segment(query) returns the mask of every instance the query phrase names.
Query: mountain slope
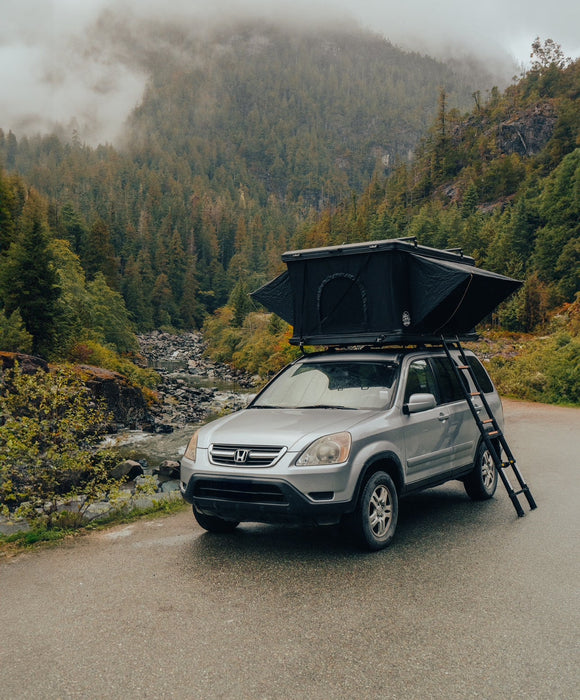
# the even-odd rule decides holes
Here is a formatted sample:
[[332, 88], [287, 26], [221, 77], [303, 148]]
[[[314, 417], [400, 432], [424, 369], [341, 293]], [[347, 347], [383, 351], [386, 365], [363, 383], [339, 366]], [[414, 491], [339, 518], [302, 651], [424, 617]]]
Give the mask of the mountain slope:
[[286, 31], [274, 26], [244, 25], [204, 35], [159, 24], [143, 28], [143, 34], [117, 35], [118, 50], [127, 53], [151, 76], [144, 98], [129, 119], [124, 147], [101, 146], [94, 148], [58, 136], [21, 138], [0, 133], [0, 159], [8, 169], [18, 171], [52, 201], [51, 222], [57, 236], [68, 240], [91, 277], [101, 271], [111, 286], [121, 291], [141, 330], [166, 325], [189, 327], [200, 324], [204, 314], [224, 304], [236, 282], [243, 277], [250, 287], [274, 270], [280, 254], [304, 222], [325, 206], [334, 206], [367, 186], [374, 174], [383, 175], [400, 159], [406, 160], [436, 112], [439, 89], [444, 86], [450, 104], [468, 105], [474, 87], [465, 77], [436, 60], [399, 50], [374, 34], [357, 30]]

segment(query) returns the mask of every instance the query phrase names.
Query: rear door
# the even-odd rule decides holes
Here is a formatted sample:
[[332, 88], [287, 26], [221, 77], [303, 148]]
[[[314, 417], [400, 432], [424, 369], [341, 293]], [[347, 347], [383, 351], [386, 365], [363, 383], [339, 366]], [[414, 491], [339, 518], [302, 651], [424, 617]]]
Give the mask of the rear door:
[[[449, 416], [448, 425], [448, 436], [453, 449], [452, 466], [457, 469], [472, 464], [480, 434], [465, 397], [465, 389], [471, 391], [464, 376], [465, 388], [461, 384], [447, 356], [430, 357], [430, 363], [433, 369], [438, 388], [439, 399], [441, 406], [446, 408]], [[476, 410], [481, 410], [481, 402], [476, 399], [474, 403]]]

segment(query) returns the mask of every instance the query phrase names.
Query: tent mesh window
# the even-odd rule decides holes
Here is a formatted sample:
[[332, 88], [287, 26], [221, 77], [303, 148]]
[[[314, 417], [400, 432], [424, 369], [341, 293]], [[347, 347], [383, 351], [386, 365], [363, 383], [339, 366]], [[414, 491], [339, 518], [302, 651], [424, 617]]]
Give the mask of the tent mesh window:
[[336, 273], [327, 277], [319, 286], [317, 300], [320, 332], [325, 333], [339, 332], [346, 326], [354, 330], [364, 330], [367, 326], [367, 297], [365, 289], [353, 275], [346, 273]]

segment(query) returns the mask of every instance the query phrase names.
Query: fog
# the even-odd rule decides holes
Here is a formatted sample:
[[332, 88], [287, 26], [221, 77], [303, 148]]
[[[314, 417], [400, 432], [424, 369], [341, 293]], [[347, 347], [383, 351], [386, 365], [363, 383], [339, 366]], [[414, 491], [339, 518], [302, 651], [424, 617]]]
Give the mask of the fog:
[[332, 23], [371, 29], [403, 48], [444, 58], [462, 58], [469, 54], [485, 60], [493, 72], [510, 77], [528, 64], [531, 43], [536, 36], [554, 39], [569, 57], [580, 56], [580, 3], [570, 0], [555, 0], [549, 3], [532, 0], [489, 0], [477, 3], [466, 0], [404, 0], [295, 0], [288, 5], [270, 0], [213, 0], [210, 8], [204, 0], [31, 0], [0, 0], [0, 128], [13, 130], [18, 135], [50, 131], [59, 123], [69, 135], [74, 128], [87, 143], [115, 142], [131, 109], [139, 103], [147, 78], [147, 57], [155, 38], [151, 22], [171, 23], [193, 32], [229, 20], [263, 18], [296, 27], [327, 26]]

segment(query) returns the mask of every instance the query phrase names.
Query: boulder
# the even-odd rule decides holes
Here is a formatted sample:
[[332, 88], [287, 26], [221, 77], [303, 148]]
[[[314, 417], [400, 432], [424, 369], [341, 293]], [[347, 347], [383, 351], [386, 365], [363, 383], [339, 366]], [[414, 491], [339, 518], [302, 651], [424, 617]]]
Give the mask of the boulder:
[[174, 460], [165, 460], [154, 470], [154, 474], [158, 475], [160, 481], [164, 480], [179, 479], [180, 477], [180, 463]]
[[109, 411], [113, 414], [115, 421], [127, 426], [134, 426], [147, 419], [147, 405], [143, 394], [139, 388], [133, 385], [122, 374], [112, 371], [87, 365], [80, 365], [86, 384], [96, 398], [104, 400]]
[[24, 374], [33, 374], [39, 370], [48, 371], [49, 367], [48, 362], [39, 357], [25, 354], [0, 351], [0, 372], [4, 370], [12, 369], [17, 362]]
[[115, 466], [115, 467], [112, 471], [112, 475], [116, 480], [125, 477], [129, 480], [134, 480], [135, 478], [144, 474], [143, 466], [135, 460], [127, 459]]

